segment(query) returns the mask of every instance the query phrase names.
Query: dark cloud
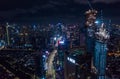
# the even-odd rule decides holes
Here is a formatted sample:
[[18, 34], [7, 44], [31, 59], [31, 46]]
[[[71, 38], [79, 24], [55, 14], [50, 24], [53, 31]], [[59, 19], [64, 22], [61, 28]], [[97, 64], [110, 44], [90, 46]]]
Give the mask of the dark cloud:
[[46, 4], [40, 7], [44, 9], [47, 8], [54, 8], [55, 6], [51, 4]]
[[100, 3], [98, 2], [103, 3], [113, 3], [120, 2], [120, 0], [73, 0], [77, 3], [86, 4], [88, 3], [88, 1], [92, 3]]
[[95, 3], [98, 2], [109, 3], [113, 3], [120, 2], [120, 0], [94, 0], [91, 2]]
[[86, 4], [87, 2], [87, 0], [74, 0], [75, 3]]
[[[67, 15], [72, 16], [76, 15], [80, 16], [82, 13], [84, 16], [84, 12], [89, 9], [88, 0], [0, 0], [0, 17], [15, 17], [17, 16], [22, 17], [20, 16], [24, 17], [29, 15], [36, 16], [49, 16], [47, 15], [52, 16], [53, 15], [57, 16], [57, 14], [60, 15]], [[119, 4], [120, 0], [89, 0], [90, 2], [91, 4], [92, 2], [92, 7], [98, 10], [102, 10], [101, 9], [104, 11], [104, 15], [107, 16], [109, 16], [114, 15], [111, 17], [115, 16], [119, 16], [120, 11], [119, 10], [120, 5]]]
[[20, 9], [15, 9], [17, 10], [12, 10], [4, 11], [0, 11], [0, 17], [6, 18], [7, 17], [13, 17], [18, 14], [26, 13], [26, 10]]
[[62, 1], [51, 1], [53, 0], [49, 1], [50, 4], [55, 5], [66, 5], [68, 3], [64, 2], [64, 0]]

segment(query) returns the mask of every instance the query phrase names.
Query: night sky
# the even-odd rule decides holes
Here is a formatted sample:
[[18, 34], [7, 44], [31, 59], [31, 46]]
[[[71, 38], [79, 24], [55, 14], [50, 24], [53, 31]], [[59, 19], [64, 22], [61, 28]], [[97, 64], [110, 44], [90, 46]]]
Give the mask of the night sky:
[[[44, 17], [60, 17], [58, 16], [67, 17], [65, 16], [72, 17], [83, 17], [85, 11], [89, 9], [89, 6], [87, 0], [0, 0], [0, 19], [16, 19], [27, 18]], [[120, 7], [119, 9], [120, 5], [120, 0], [89, 0], [92, 5], [92, 7], [100, 12], [101, 10], [103, 11], [103, 15], [105, 18], [112, 19], [114, 21], [118, 21], [120, 17]]]

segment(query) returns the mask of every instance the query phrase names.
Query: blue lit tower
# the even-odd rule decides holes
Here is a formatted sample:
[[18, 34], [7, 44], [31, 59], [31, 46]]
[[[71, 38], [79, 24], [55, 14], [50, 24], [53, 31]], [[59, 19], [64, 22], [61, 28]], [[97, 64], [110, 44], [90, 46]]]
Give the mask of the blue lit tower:
[[86, 45], [87, 53], [92, 54], [94, 50], [94, 42], [95, 44], [94, 39], [95, 35], [94, 37], [95, 29], [95, 23], [97, 11], [92, 9], [93, 10], [89, 10], [85, 12], [86, 18], [86, 24], [85, 22], [86, 30], [86, 43], [87, 47]]
[[109, 38], [110, 37], [108, 32], [105, 27], [104, 23], [102, 23], [100, 27], [99, 26], [95, 34], [96, 40], [95, 41], [95, 45], [94, 60], [94, 65], [97, 71], [97, 79], [105, 79], [105, 71], [106, 65], [107, 51], [107, 42]]

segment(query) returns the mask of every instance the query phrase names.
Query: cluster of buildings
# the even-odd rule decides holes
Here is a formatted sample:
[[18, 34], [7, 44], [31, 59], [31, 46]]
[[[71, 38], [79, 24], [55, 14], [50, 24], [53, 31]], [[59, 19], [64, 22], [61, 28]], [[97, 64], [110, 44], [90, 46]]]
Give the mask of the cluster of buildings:
[[[116, 65], [120, 66], [119, 60], [120, 54], [120, 25], [111, 24], [109, 27], [105, 27], [105, 23], [101, 23], [101, 25], [99, 28], [95, 22], [96, 21], [96, 17], [97, 11], [95, 10], [90, 10], [85, 13], [86, 15], [86, 22], [84, 26], [86, 27], [84, 27], [79, 24], [63, 24], [61, 23], [44, 25], [36, 24], [37, 25], [23, 24], [8, 24], [10, 23], [2, 24], [0, 26], [0, 47], [4, 46], [4, 48], [19, 49], [28, 49], [38, 51], [36, 50], [40, 51], [43, 49], [48, 49], [53, 48], [57, 41], [58, 43], [57, 48], [58, 52], [55, 59], [54, 60], [54, 67], [56, 68], [56, 72], [61, 76], [63, 76], [67, 79], [82, 79], [91, 78], [89, 77], [96, 79], [105, 79], [106, 75], [111, 76], [116, 73], [114, 73], [114, 72], [118, 73], [119, 67], [116, 67]], [[42, 59], [43, 53], [38, 53], [42, 55], [40, 55], [36, 61], [37, 61], [38, 65], [36, 66], [38, 71], [37, 70], [37, 74], [40, 76], [45, 76], [45, 74], [43, 66], [44, 61], [41, 61], [45, 58], [46, 54]], [[112, 70], [112, 69], [116, 68], [116, 71]], [[60, 74], [58, 73], [62, 73], [63, 74]], [[37, 60], [41, 59], [40, 60], [40, 61]]]
[[[71, 47], [74, 46], [79, 46], [80, 44], [80, 25], [78, 24], [64, 24], [60, 23], [52, 25], [53, 24], [43, 25], [31, 25], [25, 24], [27, 25], [17, 24], [10, 24], [6, 23], [8, 24], [1, 24], [0, 27], [0, 40], [3, 40], [6, 47], [17, 48], [26, 48], [24, 47], [33, 48], [44, 48], [51, 44], [51, 40], [50, 40], [54, 35], [55, 34], [57, 35], [58, 34], [62, 35], [65, 34], [64, 37], [65, 35], [67, 39], [65, 40], [69, 40], [71, 43]], [[61, 33], [59, 28], [62, 28]], [[60, 31], [57, 31], [58, 29]], [[53, 32], [55, 32], [56, 30], [56, 33]], [[82, 36], [81, 38], [83, 38]], [[63, 31], [63, 34], [62, 33]]]

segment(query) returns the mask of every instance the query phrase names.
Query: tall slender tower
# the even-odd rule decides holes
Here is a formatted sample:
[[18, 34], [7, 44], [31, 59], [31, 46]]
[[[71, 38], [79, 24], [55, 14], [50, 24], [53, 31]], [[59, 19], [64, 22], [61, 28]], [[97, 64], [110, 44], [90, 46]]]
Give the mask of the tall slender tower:
[[101, 26], [100, 26], [95, 34], [96, 40], [95, 41], [95, 45], [94, 60], [94, 65], [97, 71], [97, 79], [105, 79], [105, 71], [106, 65], [107, 51], [107, 42], [110, 36], [109, 35], [109, 34], [106, 29], [104, 24], [103, 22]]
[[89, 54], [93, 53], [94, 49], [94, 39], [95, 27], [95, 23], [97, 12], [96, 10], [89, 10], [85, 12], [86, 18], [86, 24], [85, 22], [86, 30], [86, 43], [87, 47], [86, 45], [87, 49], [87, 53], [89, 53]]

